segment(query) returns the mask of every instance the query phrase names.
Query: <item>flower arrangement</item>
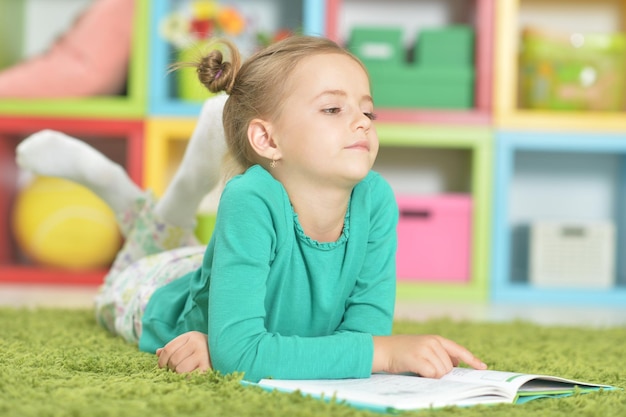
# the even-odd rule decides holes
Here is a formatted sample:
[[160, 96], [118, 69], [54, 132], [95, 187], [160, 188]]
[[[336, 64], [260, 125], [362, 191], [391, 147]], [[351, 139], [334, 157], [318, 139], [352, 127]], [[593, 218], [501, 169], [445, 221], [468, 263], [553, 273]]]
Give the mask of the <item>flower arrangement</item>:
[[188, 10], [176, 10], [166, 17], [162, 23], [161, 28], [161, 35], [178, 49], [183, 49], [194, 43], [216, 36], [225, 35], [235, 37], [243, 33], [246, 26], [246, 19], [238, 10], [231, 6], [221, 6], [216, 1], [202, 0], [192, 0]]
[[280, 29], [274, 33], [254, 29], [254, 23], [233, 6], [219, 4], [216, 0], [192, 0], [184, 4], [188, 6], [174, 11], [163, 19], [161, 26], [161, 35], [177, 49], [182, 50], [201, 42], [217, 36], [224, 36], [246, 43], [255, 43], [253, 49], [266, 46], [291, 35], [292, 31], [288, 29]]
[[[161, 36], [171, 44], [178, 52], [176, 60], [180, 62], [196, 62], [203, 46], [210, 42], [212, 37], [227, 37], [236, 44], [243, 55], [248, 56], [257, 50], [293, 34], [289, 29], [280, 29], [276, 32], [267, 30], [259, 30], [259, 19], [249, 18], [233, 6], [220, 4], [217, 0], [188, 0], [177, 2], [179, 6], [161, 21], [160, 30]], [[207, 98], [210, 94], [198, 81], [196, 71], [190, 67], [178, 69], [176, 76], [177, 81], [176, 96], [181, 99], [191, 101], [201, 101]]]

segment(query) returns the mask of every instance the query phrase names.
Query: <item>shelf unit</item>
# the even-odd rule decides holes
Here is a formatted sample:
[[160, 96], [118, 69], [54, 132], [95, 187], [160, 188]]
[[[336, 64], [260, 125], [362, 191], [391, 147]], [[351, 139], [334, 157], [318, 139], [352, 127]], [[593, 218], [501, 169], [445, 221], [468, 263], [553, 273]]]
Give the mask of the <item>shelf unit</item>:
[[[397, 17], [412, 28], [425, 24], [423, 11], [438, 9], [438, 24], [467, 23], [475, 28], [475, 105], [469, 110], [377, 108], [377, 127], [380, 138], [383, 176], [385, 155], [437, 155], [450, 161], [460, 156], [464, 162], [451, 168], [465, 173], [467, 180], [461, 191], [472, 197], [471, 277], [464, 283], [432, 283], [399, 281], [397, 298], [412, 300], [448, 300], [582, 304], [623, 304], [626, 299], [626, 265], [618, 254], [626, 247], [626, 225], [620, 214], [626, 206], [626, 118], [623, 111], [595, 112], [540, 111], [518, 108], [518, 57], [520, 29], [529, 22], [583, 30], [596, 13], [604, 13], [600, 26], [605, 29], [626, 30], [626, 0], [437, 0], [393, 0], [382, 3], [378, 0], [262, 0], [253, 4], [271, 8], [277, 16], [287, 16], [279, 24], [301, 29], [304, 34], [324, 35], [345, 45], [345, 31], [362, 17], [353, 15], [356, 6], [368, 11], [367, 18], [384, 25]], [[138, 6], [133, 41], [133, 57], [129, 71], [128, 96], [66, 100], [0, 100], [0, 162], [3, 170], [0, 186], [0, 221], [5, 232], [0, 240], [0, 281], [19, 276], [19, 282], [99, 283], [104, 271], [76, 275], [21, 264], [9, 232], [10, 212], [16, 190], [17, 170], [14, 163], [14, 147], [27, 134], [47, 127], [86, 139], [114, 138], [123, 157], [117, 156], [135, 181], [161, 195], [178, 165], [201, 109], [202, 102], [189, 102], [176, 98], [175, 74], [167, 74], [168, 65], [178, 60], [176, 52], [160, 34], [159, 25], [183, 0], [136, 0]], [[606, 290], [536, 288], [529, 284], [527, 271], [516, 268], [521, 255], [517, 232], [518, 223], [543, 217], [519, 204], [520, 184], [527, 195], [541, 195], [543, 183], [565, 183], [581, 173], [574, 164], [584, 156], [606, 162], [615, 172], [598, 169], [606, 177], [609, 189], [601, 199], [605, 216], [617, 225], [617, 263], [614, 289]], [[19, 32], [25, 17], [22, 2], [0, 0], [0, 33]], [[0, 64], [5, 65], [17, 56], [24, 39], [15, 39], [0, 55]], [[568, 209], [575, 206], [583, 216], [591, 215], [584, 204], [574, 204], [556, 209], [556, 218], [570, 219]], [[419, 168], [407, 163], [401, 167], [407, 178], [422, 181]], [[540, 178], [528, 181], [528, 166], [541, 165]], [[244, 7], [253, 3], [247, 0], [222, 0]], [[379, 6], [386, 14], [369, 12]], [[597, 175], [592, 169], [585, 181]], [[552, 156], [557, 164], [546, 163]], [[15, 19], [1, 19], [11, 14]]]
[[[626, 2], [619, 0], [580, 1], [556, 0], [541, 1], [535, 0], [504, 0], [497, 3], [494, 65], [495, 69], [494, 102], [494, 123], [497, 128], [508, 130], [517, 129], [535, 131], [562, 131], [566, 129], [577, 131], [626, 131], [626, 118], [623, 111], [607, 112], [561, 111], [542, 111], [518, 108], [518, 90], [519, 76], [517, 55], [520, 48], [520, 30], [523, 25], [535, 25], [552, 28], [558, 25], [559, 29], [575, 32], [594, 31], [626, 30]], [[608, 16], [605, 27], [590, 27], [589, 23], [596, 14], [602, 12]], [[582, 10], [575, 22], [569, 22], [565, 19], [559, 19], [578, 9]], [[551, 12], [540, 19], [535, 13], [542, 8]]]
[[[0, 98], [0, 115], [50, 117], [133, 119], [142, 118], [146, 111], [147, 102], [146, 97], [146, 85], [144, 81], [147, 65], [147, 25], [149, 4], [148, 0], [134, 0], [136, 10], [133, 18], [134, 22], [131, 59], [129, 65], [127, 85], [127, 94], [123, 96], [104, 96], [83, 98], [53, 99], [12, 99]], [[24, 13], [25, 1], [17, 2], [10, 0], [0, 0], [0, 11], [5, 9], [23, 19]], [[6, 38], [13, 42], [14, 34], [25, 32], [20, 26], [21, 21], [11, 22], [11, 28], [14, 32]], [[19, 38], [15, 44], [20, 45], [24, 42]], [[4, 42], [0, 41], [0, 46], [5, 47]]]
[[[626, 265], [619, 255], [625, 247], [626, 223], [623, 214], [626, 202], [626, 132], [619, 134], [599, 134], [539, 132], [499, 132], [497, 136], [497, 146], [495, 162], [494, 215], [492, 255], [491, 288], [493, 299], [501, 302], [548, 303], [622, 305], [626, 304]], [[610, 289], [576, 288], [544, 288], [531, 285], [528, 281], [527, 263], [524, 259], [515, 261], [514, 257], [523, 257], [523, 248], [528, 246], [523, 233], [518, 232], [520, 224], [525, 225], [533, 221], [546, 219], [563, 221], [598, 220], [610, 220], [615, 224], [617, 232], [617, 261], [614, 287]], [[583, 166], [593, 168], [603, 187], [593, 195], [609, 195], [609, 201], [597, 202], [585, 198], [584, 194], [589, 194], [594, 178], [585, 182], [586, 189], [553, 181], [546, 184], [551, 178], [559, 175], [558, 166], [570, 177]], [[538, 164], [536, 155], [542, 155], [550, 175], [532, 179], [520, 184], [522, 153], [531, 153], [530, 161]], [[520, 187], [524, 187], [527, 193], [534, 192], [539, 207], [533, 210], [514, 207], [515, 193], [520, 193]], [[587, 159], [596, 158], [593, 164], [589, 161], [580, 164], [581, 160]], [[547, 202], [547, 196], [553, 201], [562, 203], [557, 205]], [[538, 185], [538, 181], [543, 183], [543, 189]], [[612, 189], [605, 190], [610, 184]]]
[[[626, 233], [623, 216], [626, 181], [623, 161], [626, 147], [626, 120], [623, 109], [615, 111], [564, 111], [521, 108], [519, 104], [519, 83], [518, 56], [522, 29], [527, 26], [543, 27], [576, 33], [618, 31], [626, 30], [626, 2], [622, 0], [577, 1], [565, 0], [505, 0], [498, 3], [496, 8], [495, 49], [494, 107], [495, 147], [493, 208], [494, 212], [490, 280], [491, 296], [494, 301], [548, 304], [623, 305], [626, 300], [625, 272], [620, 253], [624, 249]], [[613, 222], [617, 231], [614, 287], [609, 289], [579, 288], [552, 288], [531, 284], [529, 276], [529, 245], [527, 228], [530, 223], [543, 220], [567, 221], [607, 220]]]
[[493, 139], [491, 130], [487, 127], [445, 127], [434, 125], [419, 126], [414, 124], [398, 124], [385, 123], [376, 125], [381, 145], [381, 153], [386, 148], [407, 148], [447, 150], [463, 150], [469, 152], [471, 169], [469, 173], [468, 190], [471, 194], [473, 208], [472, 213], [471, 264], [469, 281], [465, 283], [454, 283], [398, 282], [398, 298], [406, 300], [426, 299], [443, 300], [485, 301], [488, 297], [488, 277], [490, 249], [491, 173]]
[[[488, 299], [488, 281], [490, 238], [490, 210], [492, 149], [493, 135], [491, 130], [492, 86], [492, 50], [494, 4], [493, 0], [468, 0], [463, 2], [443, 1], [434, 4], [428, 1], [426, 7], [434, 7], [437, 21], [409, 23], [416, 28], [447, 24], [469, 24], [475, 29], [475, 66], [474, 107], [467, 110], [377, 108], [377, 128], [381, 144], [380, 156], [388, 149], [417, 149], [416, 152], [431, 150], [453, 154], [463, 150], [470, 155], [469, 190], [473, 204], [471, 227], [472, 231], [470, 276], [467, 282], [458, 283], [398, 281], [398, 298], [409, 300], [427, 299], [479, 301]], [[415, 12], [417, 17], [424, 2], [417, 1], [394, 1], [385, 3], [386, 16], [373, 13], [373, 9], [380, 6], [377, 1], [335, 0], [326, 0], [325, 32], [328, 37], [345, 46], [348, 36], [344, 32], [349, 30], [351, 23], [361, 23], [360, 18], [366, 25], [397, 26], [402, 24], [400, 16]], [[364, 7], [367, 11], [366, 16], [351, 16], [354, 7]], [[453, 8], [460, 5], [468, 11], [467, 15], [454, 14]], [[403, 166], [407, 174], [416, 176], [416, 166]], [[392, 181], [392, 187], [398, 188]]]
[[16, 197], [18, 169], [15, 163], [15, 149], [21, 140], [31, 134], [44, 129], [51, 129], [61, 131], [84, 140], [104, 153], [110, 158], [125, 167], [130, 177], [139, 185], [143, 182], [143, 148], [144, 126], [142, 121], [123, 120], [81, 119], [65, 118], [10, 117], [2, 116], [0, 120], [0, 160], [2, 164], [2, 180], [0, 184], [0, 219], [4, 231], [0, 236], [0, 282], [72, 284], [99, 284], [105, 271], [92, 271], [81, 273], [64, 273], [67, 271], [50, 270], [33, 265], [23, 260], [11, 233], [11, 208]]
[[[149, 85], [149, 112], [150, 116], [181, 117], [197, 117], [200, 113], [202, 102], [180, 100], [176, 93], [176, 73], [168, 73], [168, 66], [178, 61], [176, 51], [162, 35], [160, 30], [161, 22], [182, 2], [173, 0], [154, 0], [151, 5], [149, 31], [150, 46]], [[262, 0], [262, 5], [272, 8], [276, 16], [289, 16], [278, 23], [282, 26], [286, 26], [295, 30], [302, 29], [302, 33], [319, 35], [323, 33], [323, 4], [318, 0]], [[231, 4], [245, 6], [245, 1], [220, 1], [221, 4]], [[295, 15], [300, 15], [296, 22], [290, 19]]]
[[[494, 0], [478, 0], [454, 1], [445, 0], [436, 3], [447, 10], [446, 24], [455, 24], [459, 23], [468, 24], [474, 27], [476, 35], [475, 50], [475, 71], [476, 75], [475, 92], [475, 105], [473, 109], [467, 110], [394, 109], [377, 109], [378, 118], [381, 122], [402, 123], [412, 123], [470, 125], [486, 125], [491, 123], [492, 104], [493, 48], [493, 39], [495, 4]], [[346, 43], [345, 35], [340, 34], [340, 28], [346, 28], [346, 9], [349, 4], [370, 7], [380, 2], [373, 0], [364, 1], [350, 0], [326, 0], [326, 13], [325, 30], [326, 36], [342, 44]], [[391, 16], [395, 19], [409, 8], [419, 15], [420, 1], [401, 1], [385, 2], [385, 8], [389, 12], [387, 16]], [[466, 16], [455, 16], [451, 9], [460, 5], [467, 7], [469, 12]], [[377, 14], [375, 20], [377, 25], [394, 24], [385, 22], [384, 16]], [[403, 6], [402, 12], [393, 12], [394, 3]]]
[[[0, 219], [4, 232], [0, 238], [0, 282], [43, 284], [99, 285], [106, 271], [102, 270], [75, 272], [46, 268], [31, 264], [20, 252], [10, 232], [11, 208], [16, 195], [18, 170], [15, 164], [15, 148], [20, 141], [29, 135], [43, 129], [58, 130], [86, 141], [125, 167], [130, 177], [138, 184], [143, 184], [144, 136], [144, 120], [147, 110], [147, 104], [145, 74], [147, 70], [148, 50], [147, 45], [150, 2], [146, 0], [133, 0], [135, 4], [132, 40], [125, 95], [61, 99], [0, 99], [0, 152], [2, 152], [3, 180], [0, 186]], [[11, 36], [1, 39], [10, 39], [13, 43], [7, 47], [12, 52], [2, 62], [3, 67], [15, 62], [21, 55], [21, 50], [25, 45], [26, 2], [17, 2], [10, 0], [0, 0], [0, 11], [5, 11], [15, 20], [9, 20], [4, 28], [11, 31]]]
[[144, 186], [152, 190], [157, 195], [162, 195], [175, 172], [182, 159], [187, 143], [193, 132], [196, 124], [195, 119], [171, 118], [147, 119], [146, 126], [146, 133], [144, 175]]

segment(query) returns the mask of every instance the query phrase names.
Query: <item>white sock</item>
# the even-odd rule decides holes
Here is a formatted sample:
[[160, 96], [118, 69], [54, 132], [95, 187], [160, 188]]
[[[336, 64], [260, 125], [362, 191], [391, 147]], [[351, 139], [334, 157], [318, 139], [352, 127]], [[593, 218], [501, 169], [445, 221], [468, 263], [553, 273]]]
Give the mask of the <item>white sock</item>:
[[53, 130], [43, 130], [30, 136], [21, 142], [16, 149], [16, 161], [19, 166], [42, 176], [60, 177], [80, 184], [88, 188], [106, 202], [117, 215], [121, 214], [131, 206], [137, 198], [143, 194], [142, 190], [129, 178], [125, 170], [118, 164], [112, 161], [91, 146], [82, 141]]
[[222, 118], [223, 108], [228, 95], [222, 94], [207, 100], [204, 104], [200, 117], [188, 144], [182, 161], [176, 173], [160, 201], [156, 205], [155, 212], [165, 221], [173, 225], [184, 227], [191, 227], [194, 223], [197, 210], [200, 203], [207, 194], [220, 183], [220, 169], [221, 161], [226, 151], [226, 146]]

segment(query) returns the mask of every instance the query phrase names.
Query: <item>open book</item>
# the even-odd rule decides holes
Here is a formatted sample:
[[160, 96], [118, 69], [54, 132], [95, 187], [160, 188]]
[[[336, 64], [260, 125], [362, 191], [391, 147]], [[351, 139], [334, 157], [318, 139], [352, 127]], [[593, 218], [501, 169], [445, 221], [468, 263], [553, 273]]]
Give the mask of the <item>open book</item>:
[[374, 374], [369, 378], [361, 379], [317, 380], [283, 380], [263, 379], [257, 385], [269, 390], [275, 389], [288, 392], [299, 390], [302, 393], [325, 399], [335, 398], [360, 408], [384, 410], [410, 410], [424, 408], [437, 408], [447, 406], [467, 406], [481, 404], [504, 403], [523, 403], [540, 397], [556, 397], [572, 395], [576, 392], [587, 392], [602, 389], [616, 389], [612, 386], [581, 382], [552, 376], [524, 374], [489, 370], [477, 370], [462, 368], [455, 368], [441, 379], [434, 379], [408, 375]]

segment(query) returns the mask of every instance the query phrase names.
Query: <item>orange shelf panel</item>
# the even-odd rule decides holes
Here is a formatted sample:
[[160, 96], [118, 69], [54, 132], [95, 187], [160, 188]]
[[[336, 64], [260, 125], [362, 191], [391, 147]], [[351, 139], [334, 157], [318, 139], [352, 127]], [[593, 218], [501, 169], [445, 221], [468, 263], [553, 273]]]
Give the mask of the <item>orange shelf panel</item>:
[[25, 261], [11, 233], [11, 213], [13, 204], [18, 192], [18, 168], [15, 162], [15, 147], [28, 135], [44, 129], [57, 130], [81, 139], [95, 147], [126, 168], [129, 175], [137, 184], [143, 186], [143, 162], [144, 120], [124, 120], [23, 117], [0, 117], [0, 278], [0, 282], [91, 285], [100, 283], [103, 275], [103, 271], [74, 272], [62, 270], [52, 270], [29, 264]]
[[44, 284], [63, 285], [77, 285], [98, 286], [102, 283], [107, 270], [81, 271], [73, 271], [39, 268], [41, 267], [14, 265], [0, 265], [0, 283], [21, 284], [29, 285], [33, 284], [40, 285]]

